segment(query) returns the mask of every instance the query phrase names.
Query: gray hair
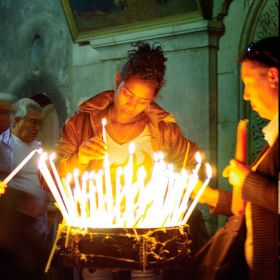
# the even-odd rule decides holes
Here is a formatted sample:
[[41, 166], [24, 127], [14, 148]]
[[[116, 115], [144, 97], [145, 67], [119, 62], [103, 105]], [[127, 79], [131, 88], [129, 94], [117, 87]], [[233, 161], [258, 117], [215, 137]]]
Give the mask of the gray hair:
[[42, 108], [38, 103], [31, 99], [27, 98], [23, 98], [21, 99], [20, 99], [11, 106], [10, 119], [10, 120], [12, 124], [15, 117], [19, 117], [24, 118], [30, 109], [38, 112], [42, 112]]

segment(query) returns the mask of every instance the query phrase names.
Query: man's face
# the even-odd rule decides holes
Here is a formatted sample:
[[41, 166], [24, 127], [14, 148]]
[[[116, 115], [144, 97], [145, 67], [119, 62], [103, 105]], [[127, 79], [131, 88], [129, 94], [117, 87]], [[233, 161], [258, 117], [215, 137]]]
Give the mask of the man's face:
[[40, 112], [33, 110], [29, 110], [25, 117], [23, 118], [16, 118], [15, 122], [15, 126], [13, 130], [13, 133], [24, 142], [26, 143], [30, 143], [35, 140], [38, 136], [39, 132], [42, 127], [43, 122], [42, 121], [42, 115]]
[[278, 106], [278, 95], [273, 92], [270, 85], [269, 78], [269, 68], [260, 66], [262, 65], [254, 63], [250, 61], [245, 61], [242, 64], [241, 72], [242, 70], [242, 79], [244, 83], [244, 100], [249, 101], [252, 109], [258, 113], [262, 117], [270, 120], [274, 117], [275, 109], [278, 110], [277, 106]]

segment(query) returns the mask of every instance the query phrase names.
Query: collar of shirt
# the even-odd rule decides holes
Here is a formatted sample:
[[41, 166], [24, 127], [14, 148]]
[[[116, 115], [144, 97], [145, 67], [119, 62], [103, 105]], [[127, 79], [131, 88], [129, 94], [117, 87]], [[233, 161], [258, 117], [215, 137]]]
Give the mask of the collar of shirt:
[[268, 125], [263, 128], [262, 131], [264, 133], [264, 137], [267, 142], [268, 142], [269, 146], [272, 146], [276, 139], [277, 139], [278, 135], [278, 112], [274, 117], [268, 124]]

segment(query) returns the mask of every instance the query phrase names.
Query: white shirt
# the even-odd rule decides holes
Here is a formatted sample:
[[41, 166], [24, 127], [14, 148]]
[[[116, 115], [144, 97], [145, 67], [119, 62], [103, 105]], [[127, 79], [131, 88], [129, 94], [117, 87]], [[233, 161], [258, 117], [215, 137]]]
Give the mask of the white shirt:
[[264, 137], [267, 142], [270, 145], [268, 146], [272, 146], [276, 140], [278, 136], [279, 132], [278, 121], [278, 112], [274, 117], [262, 130], [263, 134], [264, 132]]
[[[148, 160], [152, 159], [153, 152], [150, 133], [148, 127], [146, 126], [142, 132], [132, 141], [135, 145], [135, 151], [134, 156], [137, 165], [141, 165]], [[129, 156], [129, 144], [131, 143], [119, 144], [113, 140], [107, 132], [106, 131], [107, 136], [107, 140], [108, 154], [110, 162], [110, 164], [122, 165], [126, 164]]]
[[[31, 194], [37, 197], [41, 196], [43, 191], [39, 181], [38, 174], [38, 154], [36, 153], [16, 175], [10, 182], [9, 186], [23, 191]], [[15, 169], [18, 165], [28, 154], [34, 150], [39, 148], [39, 142], [35, 141], [29, 144], [27, 144], [20, 139], [16, 136], [12, 134], [11, 137], [11, 146], [13, 153], [12, 169]]]

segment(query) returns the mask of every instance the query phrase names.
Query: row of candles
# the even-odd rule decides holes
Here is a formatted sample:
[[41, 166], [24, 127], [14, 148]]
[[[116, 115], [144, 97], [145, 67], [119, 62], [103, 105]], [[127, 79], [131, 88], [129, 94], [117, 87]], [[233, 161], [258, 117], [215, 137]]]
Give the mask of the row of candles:
[[[7, 183], [37, 151], [40, 155], [38, 167], [56, 201], [57, 206], [61, 212], [68, 226], [86, 229], [91, 228], [152, 228], [169, 227], [185, 225], [198, 202], [200, 197], [211, 179], [212, 173], [210, 165], [206, 163], [206, 172], [207, 176], [193, 200], [190, 200], [191, 193], [199, 180], [198, 173], [201, 167], [202, 162], [200, 154], [196, 152], [196, 166], [189, 175], [184, 167], [180, 172], [175, 172], [172, 164], [166, 163], [162, 152], [154, 153], [154, 165], [147, 183], [147, 173], [144, 166], [140, 166], [136, 171], [134, 160], [135, 146], [132, 141], [129, 145], [129, 159], [126, 166], [117, 168], [113, 178], [111, 173], [108, 153], [104, 156], [103, 168], [98, 171], [86, 171], [82, 173], [77, 169], [61, 178], [54, 163], [55, 153], [48, 155], [40, 150], [35, 150], [3, 181]], [[102, 126], [103, 139], [106, 144], [106, 120], [102, 119]]]

